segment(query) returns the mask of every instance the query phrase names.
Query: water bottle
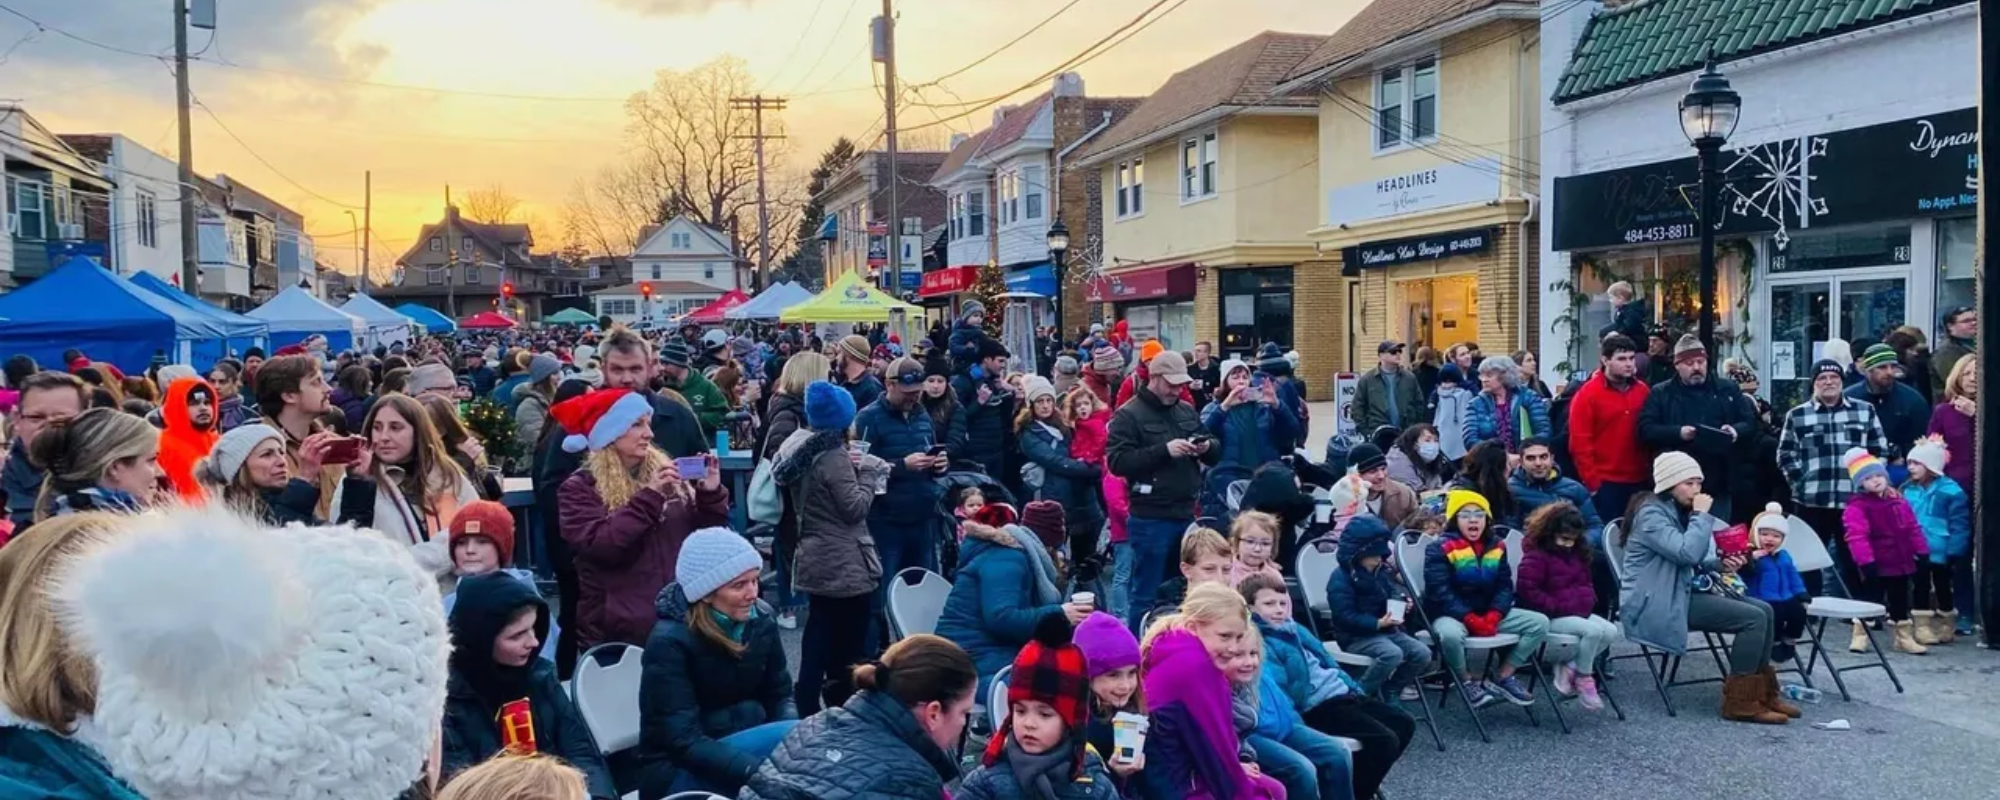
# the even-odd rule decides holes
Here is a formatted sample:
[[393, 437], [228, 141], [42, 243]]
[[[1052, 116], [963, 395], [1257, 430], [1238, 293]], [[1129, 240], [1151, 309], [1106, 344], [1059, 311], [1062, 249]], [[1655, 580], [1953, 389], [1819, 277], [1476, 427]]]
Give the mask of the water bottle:
[[1780, 689], [1781, 695], [1790, 700], [1812, 704], [1817, 704], [1822, 701], [1823, 693], [1817, 689], [1793, 683], [1783, 683]]
[[717, 430], [715, 440], [715, 448], [718, 455], [726, 455], [730, 452], [729, 443], [729, 434], [727, 430]]

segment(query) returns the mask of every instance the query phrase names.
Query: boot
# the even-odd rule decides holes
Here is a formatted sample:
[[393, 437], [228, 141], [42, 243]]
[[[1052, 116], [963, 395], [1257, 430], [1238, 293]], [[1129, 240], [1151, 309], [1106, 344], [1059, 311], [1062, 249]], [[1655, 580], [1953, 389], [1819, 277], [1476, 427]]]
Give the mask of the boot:
[[1865, 653], [1869, 651], [1871, 644], [1868, 634], [1862, 622], [1857, 621], [1852, 623], [1852, 630], [1849, 649], [1853, 653]]
[[1933, 636], [1936, 644], [1947, 645], [1954, 643], [1956, 638], [1955, 625], [1956, 612], [1952, 610], [1941, 610], [1934, 613], [1932, 618]]
[[1762, 692], [1761, 678], [1756, 675], [1730, 676], [1724, 679], [1722, 708], [1720, 715], [1724, 720], [1772, 725], [1782, 725], [1789, 722], [1789, 718], [1784, 714], [1770, 709], [1761, 702]]
[[1893, 623], [1895, 630], [1894, 637], [1894, 649], [1899, 652], [1914, 655], [1923, 655], [1929, 652], [1927, 648], [1917, 642], [1913, 634], [1914, 625], [1911, 621], [1905, 620]]
[[1784, 698], [1780, 691], [1780, 685], [1775, 668], [1767, 663], [1757, 677], [1761, 688], [1763, 705], [1771, 710], [1782, 714], [1791, 719], [1796, 719], [1802, 716], [1802, 709]]
[[1941, 643], [1934, 632], [1933, 623], [1935, 617], [1932, 611], [1912, 611], [1913, 618], [1912, 623], [1914, 637], [1917, 644], [1922, 645], [1935, 645]]

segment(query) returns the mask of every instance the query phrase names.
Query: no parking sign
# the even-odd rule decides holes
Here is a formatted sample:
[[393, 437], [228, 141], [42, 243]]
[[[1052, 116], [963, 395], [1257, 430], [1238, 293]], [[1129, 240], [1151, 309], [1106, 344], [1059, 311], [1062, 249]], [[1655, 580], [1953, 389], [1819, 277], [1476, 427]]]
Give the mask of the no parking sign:
[[1334, 377], [1333, 385], [1336, 408], [1336, 435], [1348, 435], [1356, 432], [1357, 426], [1352, 406], [1358, 387], [1358, 376], [1353, 373], [1337, 373]]

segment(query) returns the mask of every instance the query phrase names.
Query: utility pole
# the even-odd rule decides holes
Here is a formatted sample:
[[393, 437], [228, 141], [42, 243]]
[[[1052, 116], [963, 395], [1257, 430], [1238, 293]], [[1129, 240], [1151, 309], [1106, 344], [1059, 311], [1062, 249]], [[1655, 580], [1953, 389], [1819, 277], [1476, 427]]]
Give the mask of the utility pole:
[[761, 95], [751, 97], [730, 99], [732, 109], [752, 111], [754, 118], [755, 133], [748, 137], [734, 137], [740, 139], [746, 138], [755, 140], [757, 171], [757, 201], [759, 232], [759, 254], [754, 291], [760, 291], [768, 284], [768, 271], [771, 258], [769, 217], [767, 203], [765, 141], [769, 139], [784, 139], [783, 135], [768, 136], [764, 133], [763, 111], [785, 111], [786, 100], [782, 98], [767, 98]]
[[[1980, 14], [1979, 96], [1980, 134], [1978, 207], [1975, 263], [1983, 266], [1975, 270], [1978, 323], [1974, 356], [1983, 375], [2000, 367], [2000, 290], [1985, 274], [2000, 250], [1996, 245], [1996, 206], [1993, 192], [1984, 186], [1983, 165], [1993, 162], [1987, 148], [1996, 103], [2000, 103], [2000, 25], [2000, 17], [1987, 8]], [[2000, 509], [1992, 500], [2000, 495], [2000, 444], [1990, 435], [1977, 438], [1976, 496], [1986, 499], [1977, 506], [1974, 530], [1981, 531], [1975, 544], [1979, 569], [1978, 603], [1984, 622], [1984, 638], [1989, 649], [2000, 642], [2000, 582], [1995, 576], [2000, 574]], [[2000, 410], [1980, 402], [1975, 422], [1989, 432], [2000, 422]]]
[[182, 256], [181, 282], [183, 289], [196, 297], [200, 297], [199, 243], [196, 198], [197, 192], [192, 150], [188, 40], [188, 0], [174, 0], [174, 28], [179, 160], [178, 168], [180, 225]]
[[898, 198], [899, 182], [896, 109], [897, 104], [896, 53], [894, 26], [893, 0], [882, 0], [882, 14], [878, 21], [880, 36], [877, 57], [884, 65], [885, 130], [888, 194], [886, 220], [889, 226], [890, 241], [888, 251], [890, 256], [888, 265], [889, 283], [887, 290], [892, 296], [901, 296], [900, 238], [902, 230]]
[[455, 301], [455, 284], [457, 260], [457, 254], [453, 232], [456, 211], [451, 201], [449, 185], [445, 185], [445, 192], [444, 249], [447, 255], [446, 273], [443, 280], [447, 288], [447, 315], [456, 320], [458, 308]]
[[364, 200], [360, 283], [363, 294], [367, 294], [369, 287], [369, 275], [372, 245], [372, 171], [364, 171]]

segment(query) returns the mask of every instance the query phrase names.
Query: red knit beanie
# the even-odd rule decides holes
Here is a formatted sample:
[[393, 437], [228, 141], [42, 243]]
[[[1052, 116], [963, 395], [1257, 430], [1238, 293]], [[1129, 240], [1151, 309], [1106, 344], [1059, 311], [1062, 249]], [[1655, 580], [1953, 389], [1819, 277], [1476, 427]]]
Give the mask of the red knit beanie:
[[449, 525], [449, 538], [454, 542], [462, 536], [481, 536], [493, 541], [499, 553], [499, 561], [503, 567], [512, 563], [515, 544], [515, 521], [510, 511], [501, 503], [485, 500], [479, 500], [467, 504], [454, 516]]

